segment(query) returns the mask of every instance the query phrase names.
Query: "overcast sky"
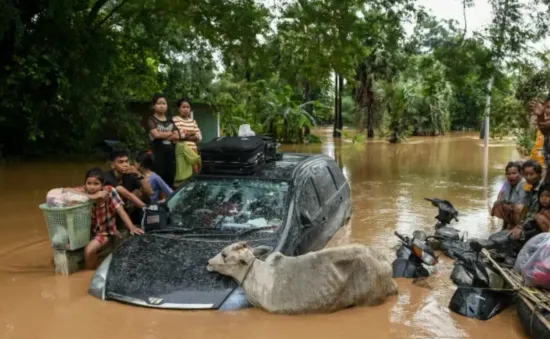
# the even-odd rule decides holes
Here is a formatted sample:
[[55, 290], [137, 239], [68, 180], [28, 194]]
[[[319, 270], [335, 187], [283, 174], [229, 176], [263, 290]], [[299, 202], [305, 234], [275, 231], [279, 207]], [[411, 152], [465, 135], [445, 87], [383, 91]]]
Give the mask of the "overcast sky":
[[[447, 19], [453, 19], [459, 22], [462, 27], [464, 23], [462, 1], [460, 0], [416, 0], [418, 4], [422, 5], [428, 9], [430, 9], [436, 17]], [[486, 27], [490, 24], [492, 18], [491, 13], [492, 9], [487, 0], [474, 0], [475, 6], [466, 10], [466, 15], [468, 30], [468, 34], [471, 35], [473, 31], [479, 31]], [[549, 48], [550, 44], [550, 37], [532, 46], [541, 51]]]
[[[436, 16], [440, 18], [457, 20], [462, 26], [464, 22], [463, 15], [462, 0], [416, 0], [418, 4], [422, 5], [431, 10]], [[475, 0], [475, 7], [467, 9], [466, 15], [469, 33], [475, 30], [480, 30], [490, 24], [491, 18], [491, 6], [489, 5], [487, 0]]]
[[[462, 0], [416, 0], [417, 4], [421, 5], [432, 12], [432, 14], [441, 19], [453, 19], [459, 22], [460, 27], [464, 27], [464, 17], [462, 5]], [[475, 31], [480, 31], [487, 27], [491, 22], [491, 13], [492, 9], [487, 0], [474, 0], [474, 6], [466, 10], [466, 15], [468, 35]], [[533, 45], [534, 48], [539, 51], [550, 50], [550, 36], [548, 38]], [[272, 8], [278, 0], [256, 0]], [[219, 53], [215, 53], [215, 58], [219, 67], [220, 73], [224, 67], [221, 64], [221, 57]], [[411, 33], [414, 25], [406, 25], [406, 30]], [[271, 25], [274, 29], [275, 22]]]

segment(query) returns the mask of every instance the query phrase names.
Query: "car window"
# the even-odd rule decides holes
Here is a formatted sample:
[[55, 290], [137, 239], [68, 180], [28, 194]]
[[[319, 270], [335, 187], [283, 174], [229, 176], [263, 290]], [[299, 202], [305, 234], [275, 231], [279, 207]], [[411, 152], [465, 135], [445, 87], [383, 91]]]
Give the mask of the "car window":
[[320, 165], [322, 166], [317, 166], [313, 168], [315, 179], [316, 184], [319, 189], [319, 193], [321, 197], [322, 201], [326, 201], [332, 197], [336, 193], [337, 189], [333, 177], [328, 168], [327, 165]]
[[253, 228], [273, 226], [280, 226], [285, 213], [286, 199], [289, 187], [288, 183], [283, 181], [270, 181], [250, 179], [198, 179], [184, 182], [181, 188], [168, 199], [167, 205], [172, 223], [183, 228], [209, 228], [232, 229]]
[[302, 187], [302, 189], [298, 197], [298, 206], [299, 210], [303, 210], [308, 211], [311, 216], [318, 211], [320, 207], [320, 203], [311, 178], [308, 178]]

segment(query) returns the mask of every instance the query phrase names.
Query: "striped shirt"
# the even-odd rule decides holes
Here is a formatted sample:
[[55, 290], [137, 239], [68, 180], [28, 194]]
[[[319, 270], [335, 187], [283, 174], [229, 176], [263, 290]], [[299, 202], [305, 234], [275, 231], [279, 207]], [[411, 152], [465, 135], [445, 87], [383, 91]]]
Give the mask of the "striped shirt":
[[[183, 118], [180, 116], [173, 117], [173, 121], [180, 134], [180, 137], [183, 138], [190, 133], [195, 133], [198, 139], [197, 142], [200, 142], [202, 139], [202, 135], [200, 130], [195, 120], [191, 118]], [[185, 141], [185, 143], [195, 150], [197, 149], [196, 143], [192, 141]]]

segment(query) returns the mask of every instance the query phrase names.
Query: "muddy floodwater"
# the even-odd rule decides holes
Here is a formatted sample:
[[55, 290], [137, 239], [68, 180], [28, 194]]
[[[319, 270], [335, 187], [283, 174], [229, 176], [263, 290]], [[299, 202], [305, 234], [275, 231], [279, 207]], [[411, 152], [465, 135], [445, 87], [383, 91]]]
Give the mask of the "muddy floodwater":
[[[252, 338], [271, 339], [340, 338], [526, 338], [513, 307], [486, 322], [468, 319], [450, 312], [448, 305], [455, 288], [449, 277], [453, 262], [444, 256], [430, 278], [414, 286], [410, 280], [399, 280], [400, 294], [373, 308], [353, 308], [327, 315], [277, 316], [255, 309], [232, 312], [156, 310], [97, 300], [86, 293], [92, 273], [88, 271], [67, 276], [55, 276], [52, 272], [52, 254], [43, 217], [38, 207], [50, 188], [82, 184], [85, 169], [97, 163], [74, 163], [59, 162], [0, 165], [0, 338], [88, 339], [95, 338], [153, 339], [174, 338]], [[350, 224], [339, 232], [330, 245], [353, 242], [363, 243], [376, 248], [394, 258], [393, 247], [398, 243], [393, 231], [411, 234], [414, 229], [432, 230], [437, 210], [422, 198], [436, 197], [450, 200], [459, 211], [459, 222], [454, 224], [461, 231], [467, 231], [470, 237], [486, 236], [500, 227], [488, 217], [488, 203], [495, 199], [503, 177], [503, 168], [509, 160], [519, 158], [512, 142], [493, 142], [490, 148], [488, 162], [484, 161], [483, 145], [475, 134], [457, 134], [435, 138], [411, 138], [406, 144], [394, 145], [376, 141], [358, 145], [345, 141], [332, 142], [327, 131], [323, 131], [324, 144], [316, 145], [284, 146], [285, 151], [324, 153], [335, 158], [351, 184], [353, 199], [353, 215]]]

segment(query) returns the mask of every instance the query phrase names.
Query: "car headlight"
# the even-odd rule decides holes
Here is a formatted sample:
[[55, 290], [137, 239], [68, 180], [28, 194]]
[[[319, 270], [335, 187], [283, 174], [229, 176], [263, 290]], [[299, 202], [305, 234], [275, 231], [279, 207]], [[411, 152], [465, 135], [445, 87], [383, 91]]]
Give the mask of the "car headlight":
[[234, 310], [252, 307], [249, 302], [244, 291], [241, 287], [238, 287], [227, 297], [219, 308], [220, 311]]
[[88, 293], [93, 296], [101, 300], [105, 300], [105, 291], [107, 276], [109, 268], [112, 258], [112, 254], [109, 254], [98, 267], [93, 276], [89, 286]]

